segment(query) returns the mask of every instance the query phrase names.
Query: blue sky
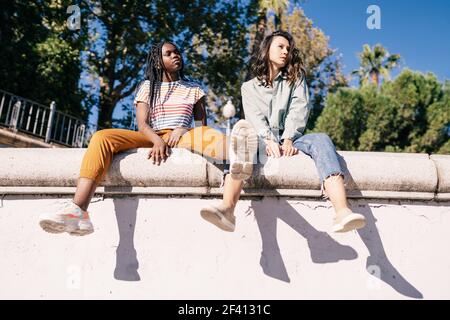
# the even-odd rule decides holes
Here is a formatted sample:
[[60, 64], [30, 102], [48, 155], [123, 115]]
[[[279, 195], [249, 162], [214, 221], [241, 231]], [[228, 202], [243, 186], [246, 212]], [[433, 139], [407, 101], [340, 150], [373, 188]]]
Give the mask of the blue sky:
[[[353, 70], [359, 67], [357, 53], [361, 51], [363, 44], [367, 43], [372, 46], [379, 43], [386, 47], [390, 53], [399, 53], [402, 57], [402, 68], [407, 67], [413, 70], [424, 72], [430, 71], [437, 75], [440, 80], [450, 79], [450, 0], [409, 1], [405, 0], [307, 0], [301, 6], [305, 12], [306, 16], [312, 20], [315, 27], [320, 28], [329, 38], [331, 47], [338, 50], [338, 54], [342, 54], [342, 61], [344, 65], [344, 72], [347, 76]], [[380, 7], [381, 13], [381, 30], [369, 30], [366, 25], [367, 18], [371, 15], [366, 12], [369, 5], [376, 5]], [[114, 118], [120, 118], [123, 113], [118, 105], [114, 113]], [[96, 115], [90, 117], [90, 122], [95, 122]], [[356, 85], [358, 80], [354, 79], [350, 85]], [[395, 78], [399, 70], [392, 73]], [[133, 101], [127, 98], [125, 103]]]
[[[348, 74], [359, 66], [357, 55], [362, 49], [363, 44], [367, 43], [372, 46], [379, 42], [388, 49], [390, 53], [399, 53], [403, 59], [403, 67], [424, 72], [430, 71], [436, 74], [440, 80], [450, 79], [450, 0], [430, 0], [426, 1], [408, 0], [306, 0], [302, 7], [307, 17], [313, 21], [314, 26], [319, 27], [330, 39], [330, 45], [342, 54], [345, 74]], [[381, 30], [369, 30], [366, 25], [367, 18], [371, 15], [365, 12], [370, 4], [380, 6], [381, 14]]]

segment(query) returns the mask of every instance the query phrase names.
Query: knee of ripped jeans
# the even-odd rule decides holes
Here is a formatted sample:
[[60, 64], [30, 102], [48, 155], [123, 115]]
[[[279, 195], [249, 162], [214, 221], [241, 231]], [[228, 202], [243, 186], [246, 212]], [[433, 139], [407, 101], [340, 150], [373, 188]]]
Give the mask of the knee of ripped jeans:
[[333, 173], [324, 178], [321, 184], [321, 187], [322, 199], [325, 200], [329, 199], [329, 197], [327, 193], [324, 185], [326, 180], [331, 179], [330, 181], [338, 179], [340, 177], [342, 177], [344, 180], [344, 186], [346, 186], [344, 173], [340, 172], [335, 172], [337, 173]]

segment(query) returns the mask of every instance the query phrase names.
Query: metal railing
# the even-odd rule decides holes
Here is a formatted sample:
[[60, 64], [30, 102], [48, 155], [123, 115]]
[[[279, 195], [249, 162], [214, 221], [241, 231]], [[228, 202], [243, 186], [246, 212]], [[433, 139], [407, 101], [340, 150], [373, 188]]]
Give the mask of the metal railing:
[[56, 105], [53, 101], [49, 107], [38, 103], [15, 95], [0, 89], [0, 126], [6, 127], [15, 132], [21, 132], [44, 139], [46, 143], [52, 142], [70, 147], [84, 147], [88, 131], [86, 122], [82, 120], [56, 110]]

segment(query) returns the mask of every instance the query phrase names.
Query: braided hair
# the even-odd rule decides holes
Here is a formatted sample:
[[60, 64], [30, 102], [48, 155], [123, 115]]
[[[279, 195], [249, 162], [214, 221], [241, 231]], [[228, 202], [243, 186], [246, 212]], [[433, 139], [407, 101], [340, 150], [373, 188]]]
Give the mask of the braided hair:
[[[148, 106], [149, 110], [155, 105], [158, 97], [160, 93], [160, 90], [157, 90], [162, 81], [164, 73], [167, 72], [163, 62], [162, 53], [162, 48], [164, 44], [171, 44], [178, 49], [178, 47], [173, 43], [169, 41], [164, 40], [156, 44], [153, 44], [148, 54], [146, 61], [146, 66], [144, 78], [144, 81], [142, 81], [137, 90], [138, 91], [145, 81], [149, 81], [149, 86], [150, 88]], [[179, 78], [186, 81], [186, 78], [183, 72], [184, 67], [184, 63], [182, 58], [180, 54], [181, 66], [179, 73]]]

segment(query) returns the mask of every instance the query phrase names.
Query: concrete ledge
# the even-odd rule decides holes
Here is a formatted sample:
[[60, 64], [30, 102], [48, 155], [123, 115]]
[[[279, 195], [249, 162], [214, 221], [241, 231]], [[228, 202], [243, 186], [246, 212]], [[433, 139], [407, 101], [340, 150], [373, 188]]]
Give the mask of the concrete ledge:
[[450, 156], [446, 155], [431, 155], [430, 157], [436, 166], [439, 183], [438, 186], [438, 192], [441, 193], [450, 193]]
[[[427, 200], [450, 200], [450, 155], [437, 155], [367, 152], [339, 152], [341, 163], [346, 173], [346, 183], [349, 196], [356, 198], [414, 199]], [[220, 187], [223, 165], [215, 164], [186, 150], [175, 149], [168, 161], [158, 166], [152, 165], [146, 157], [150, 149], [140, 148], [117, 154], [106, 177], [97, 192], [101, 194], [162, 194], [220, 196], [222, 192]], [[81, 162], [86, 149], [1, 148], [0, 153], [0, 194], [73, 193], [78, 178]], [[284, 196], [317, 198], [322, 196], [318, 174], [312, 159], [302, 154], [290, 158], [268, 159], [255, 166], [254, 175], [245, 185], [244, 196]]]
[[[127, 152], [118, 154], [114, 157], [113, 162], [102, 186], [139, 186], [162, 187], [207, 187], [206, 164], [205, 159], [186, 150], [175, 150], [173, 156], [160, 166], [152, 165], [146, 157], [149, 149], [134, 149]], [[0, 155], [2, 162], [0, 166], [0, 186], [38, 186], [69, 187], [76, 186], [82, 160], [86, 149], [54, 149], [18, 148], [10, 149], [6, 148], [1, 150]]]

